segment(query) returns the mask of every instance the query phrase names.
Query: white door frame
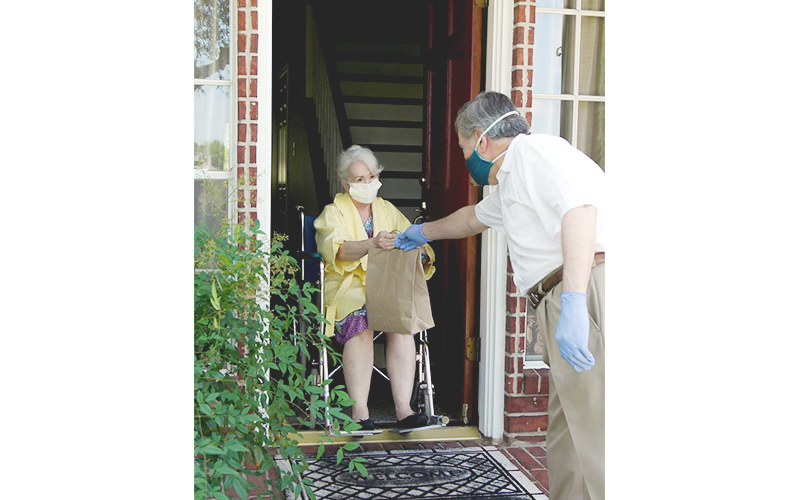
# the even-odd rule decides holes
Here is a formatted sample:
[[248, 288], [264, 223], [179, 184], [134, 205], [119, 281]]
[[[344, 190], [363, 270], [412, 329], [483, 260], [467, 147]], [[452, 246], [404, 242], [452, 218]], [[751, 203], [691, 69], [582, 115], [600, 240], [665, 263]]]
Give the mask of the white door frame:
[[271, 204], [272, 182], [272, 85], [273, 81], [272, 66], [272, 38], [271, 34], [273, 14], [273, 0], [261, 0], [258, 5], [259, 19], [258, 54], [258, 64], [259, 70], [257, 86], [259, 108], [258, 137], [256, 144], [257, 156], [257, 173], [256, 186], [258, 195], [257, 206], [257, 217], [261, 225], [261, 230], [265, 233], [261, 238], [262, 244], [271, 245]]
[[[479, 431], [486, 437], [496, 440], [502, 439], [504, 427], [504, 411], [505, 339], [507, 246], [505, 235], [490, 229], [482, 233], [481, 244], [480, 331], [481, 345], [478, 398]], [[488, 4], [486, 63], [486, 90], [500, 92], [510, 97], [511, 84], [512, 45], [514, 0], [493, 0]], [[490, 194], [497, 186], [488, 186], [482, 189], [484, 197]]]
[[[485, 436], [492, 439], [502, 439], [504, 426], [504, 393], [506, 286], [507, 253], [505, 236], [489, 228], [482, 236], [480, 311], [481, 361], [479, 365], [479, 388], [478, 399], [479, 431]], [[257, 215], [264, 233], [263, 243], [270, 245], [272, 144], [272, 124], [270, 111], [272, 106], [272, 36], [258, 36], [259, 73], [257, 82], [259, 109], [257, 156], [257, 190], [259, 198], [257, 205]], [[494, 0], [488, 5], [486, 89], [510, 96], [514, 0]], [[272, 0], [262, 0], [259, 4], [259, 23], [261, 27], [272, 27]], [[487, 186], [482, 193], [486, 196], [497, 187]]]

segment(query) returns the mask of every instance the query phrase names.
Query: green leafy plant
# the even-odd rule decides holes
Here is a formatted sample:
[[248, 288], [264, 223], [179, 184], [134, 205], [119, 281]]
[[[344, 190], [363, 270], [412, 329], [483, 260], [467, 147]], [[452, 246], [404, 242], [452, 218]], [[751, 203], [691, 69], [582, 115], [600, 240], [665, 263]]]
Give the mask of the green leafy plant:
[[[309, 467], [297, 441], [296, 427], [313, 427], [327, 416], [336, 430], [352, 430], [359, 427], [342, 409], [353, 404], [342, 386], [329, 387], [330, 397], [325, 401], [322, 388], [307, 371], [305, 360], [315, 356], [319, 347], [329, 344], [329, 339], [315, 327], [300, 328], [296, 325], [318, 325], [324, 320], [311, 297], [316, 290], [308, 283], [298, 283], [295, 277], [297, 263], [283, 247], [282, 237], [273, 236], [269, 250], [260, 241], [264, 235], [257, 222], [252, 226], [223, 224], [214, 235], [200, 227], [195, 232], [195, 277], [194, 288], [195, 310], [194, 368], [195, 385], [194, 412], [195, 499], [247, 499], [250, 494], [268, 495], [291, 487], [297, 495], [303, 490], [313, 500], [310, 481], [300, 475]], [[362, 457], [350, 459], [349, 468], [367, 476]], [[358, 446], [349, 441], [337, 449], [337, 464], [344, 459], [344, 453]], [[262, 477], [269, 491], [258, 491], [253, 477]], [[285, 470], [275, 465], [278, 457], [288, 460], [290, 467]], [[336, 362], [340, 360], [333, 349], [328, 349]], [[324, 452], [324, 444], [319, 444], [318, 457]], [[269, 480], [270, 470], [278, 481]]]

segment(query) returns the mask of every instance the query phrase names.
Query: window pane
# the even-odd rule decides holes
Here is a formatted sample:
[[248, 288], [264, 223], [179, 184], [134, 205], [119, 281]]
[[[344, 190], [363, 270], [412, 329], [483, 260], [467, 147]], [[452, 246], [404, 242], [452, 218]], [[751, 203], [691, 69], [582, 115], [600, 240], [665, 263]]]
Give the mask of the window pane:
[[525, 358], [528, 360], [542, 360], [543, 356], [543, 342], [538, 333], [537, 326], [535, 322], [534, 308], [531, 305], [530, 300], [528, 302], [526, 313], [526, 354]]
[[562, 137], [571, 142], [572, 130], [572, 110], [574, 105], [572, 101], [549, 100], [543, 99], [534, 99], [532, 107], [532, 121], [531, 134], [540, 133], [554, 135]]
[[229, 170], [230, 118], [230, 86], [195, 86], [194, 107], [194, 139], [195, 169], [218, 170]]
[[604, 170], [604, 119], [605, 103], [601, 102], [580, 102], [578, 110], [578, 140], [577, 148], [590, 157]]
[[[583, 0], [581, 8], [583, 10], [604, 11], [605, 4], [604, 0]], [[537, 1], [537, 5], [539, 4]]]
[[575, 16], [555, 14], [538, 14], [534, 25], [533, 66], [533, 92], [549, 94], [573, 94], [574, 83], [574, 56]]
[[218, 230], [227, 217], [228, 205], [227, 181], [223, 180], [194, 180], [194, 223], [196, 228], [202, 224], [212, 234]]
[[601, 17], [583, 16], [581, 22], [580, 79], [580, 95], [605, 95], [604, 76], [604, 57], [605, 53], [604, 38], [604, 25], [605, 19]]
[[195, 60], [194, 79], [230, 79], [230, 14], [229, 0], [194, 0], [195, 10], [194, 30], [195, 34]]
[[536, 0], [536, 7], [561, 8], [576, 8], [576, 0]]

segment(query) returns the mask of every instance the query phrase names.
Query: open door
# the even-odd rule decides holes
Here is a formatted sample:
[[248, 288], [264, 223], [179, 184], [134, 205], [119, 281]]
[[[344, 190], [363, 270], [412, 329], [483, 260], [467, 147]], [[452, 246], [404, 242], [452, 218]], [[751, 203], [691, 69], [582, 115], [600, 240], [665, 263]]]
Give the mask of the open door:
[[[469, 177], [454, 127], [454, 121], [459, 107], [480, 92], [482, 68], [483, 11], [471, 0], [444, 0], [428, 2], [428, 42], [424, 71], [427, 86], [424, 143], [425, 178], [422, 182], [428, 220], [438, 220], [466, 205], [478, 203], [478, 188], [470, 185]], [[436, 324], [430, 335], [432, 355], [435, 371], [433, 379], [436, 388], [447, 388], [436, 392], [437, 403], [474, 425], [477, 391], [472, 390], [477, 381], [476, 361], [478, 332], [476, 303], [478, 249], [477, 236], [464, 239], [439, 241], [432, 243], [437, 257], [437, 272], [429, 283], [431, 298]]]

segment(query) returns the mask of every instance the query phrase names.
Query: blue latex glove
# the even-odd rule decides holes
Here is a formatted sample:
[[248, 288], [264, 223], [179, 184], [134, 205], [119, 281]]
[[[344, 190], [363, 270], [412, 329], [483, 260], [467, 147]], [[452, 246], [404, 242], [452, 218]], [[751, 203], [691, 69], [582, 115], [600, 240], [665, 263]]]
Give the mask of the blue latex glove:
[[398, 233], [395, 242], [395, 247], [408, 251], [416, 248], [430, 241], [422, 232], [422, 227], [425, 223], [421, 224], [410, 225], [404, 233]]
[[590, 329], [586, 294], [578, 292], [561, 292], [561, 313], [557, 325], [556, 338], [562, 358], [568, 362], [577, 372], [589, 369], [595, 365], [595, 360], [588, 348], [589, 333]]

